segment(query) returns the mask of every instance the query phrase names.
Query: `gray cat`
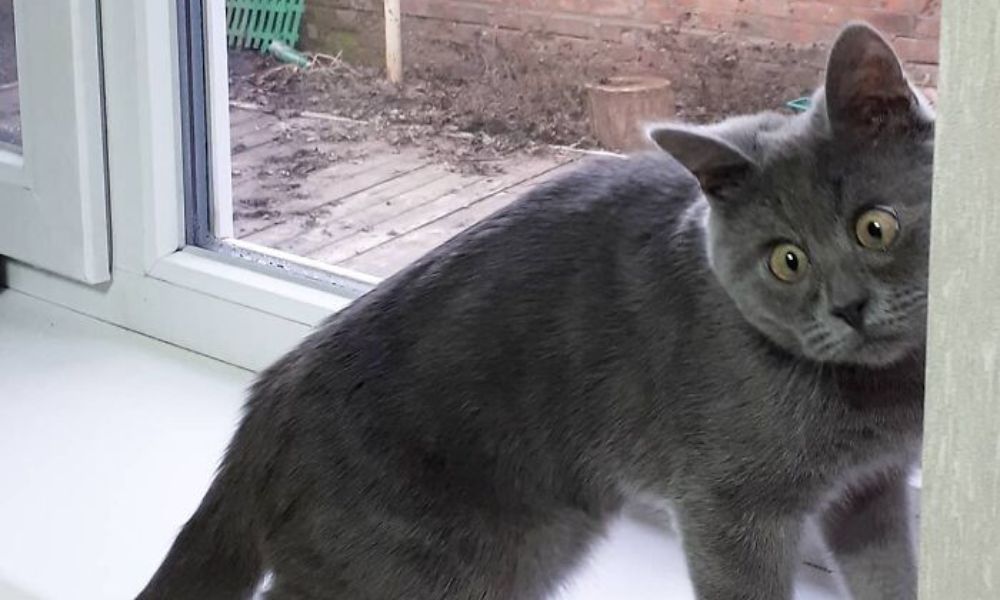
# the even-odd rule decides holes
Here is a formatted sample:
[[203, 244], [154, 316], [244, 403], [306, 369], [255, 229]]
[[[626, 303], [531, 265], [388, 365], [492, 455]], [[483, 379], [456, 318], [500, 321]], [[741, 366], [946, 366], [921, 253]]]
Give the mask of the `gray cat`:
[[699, 600], [789, 600], [802, 523], [817, 517], [855, 599], [915, 599], [915, 555], [908, 530], [905, 481], [921, 437], [927, 264], [934, 115], [908, 82], [891, 47], [866, 24], [845, 28], [831, 51], [825, 85], [806, 114], [744, 116], [706, 127], [668, 125], [651, 129], [650, 136], [667, 152], [599, 161], [538, 189], [462, 234], [354, 303], [261, 375], [215, 481], [140, 599], [246, 599], [264, 572], [273, 573], [271, 600], [533, 600], [547, 598], [580, 562], [612, 517], [637, 498], [653, 496], [673, 503]]

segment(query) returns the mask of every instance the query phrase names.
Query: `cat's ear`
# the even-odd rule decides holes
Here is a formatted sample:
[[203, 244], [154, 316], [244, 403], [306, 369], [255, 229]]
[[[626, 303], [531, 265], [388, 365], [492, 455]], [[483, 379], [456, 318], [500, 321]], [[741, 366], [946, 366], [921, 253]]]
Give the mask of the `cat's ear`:
[[654, 143], [674, 158], [697, 178], [707, 196], [716, 198], [724, 196], [726, 191], [738, 185], [753, 169], [753, 162], [744, 153], [728, 142], [698, 127], [668, 124], [650, 126], [647, 130], [647, 134]]
[[825, 87], [827, 114], [834, 133], [859, 138], [872, 139], [888, 133], [906, 132], [929, 124], [929, 118], [906, 78], [901, 64], [893, 49], [877, 30], [864, 23], [851, 23], [843, 29], [832, 48], [827, 67]]

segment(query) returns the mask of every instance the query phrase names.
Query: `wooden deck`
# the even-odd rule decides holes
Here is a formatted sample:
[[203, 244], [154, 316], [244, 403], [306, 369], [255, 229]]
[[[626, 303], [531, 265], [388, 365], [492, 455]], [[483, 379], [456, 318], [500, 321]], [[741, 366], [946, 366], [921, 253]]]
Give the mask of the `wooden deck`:
[[431, 249], [515, 199], [527, 189], [569, 168], [579, 155], [566, 152], [546, 152], [544, 156], [518, 155], [502, 160], [500, 174], [489, 176], [458, 173], [450, 168], [425, 145], [396, 146], [357, 135], [364, 126], [317, 117], [301, 116], [283, 120], [269, 114], [238, 108], [231, 109], [235, 232], [240, 239], [380, 277], [391, 275]]

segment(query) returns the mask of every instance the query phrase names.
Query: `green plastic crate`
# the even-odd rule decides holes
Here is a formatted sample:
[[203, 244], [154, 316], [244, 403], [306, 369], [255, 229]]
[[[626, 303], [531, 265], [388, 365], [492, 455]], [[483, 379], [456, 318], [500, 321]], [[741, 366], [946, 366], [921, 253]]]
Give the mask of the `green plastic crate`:
[[299, 32], [306, 0], [226, 0], [227, 16], [227, 33], [229, 46], [233, 48], [251, 48], [265, 53], [272, 41], [278, 40], [294, 48], [299, 40]]

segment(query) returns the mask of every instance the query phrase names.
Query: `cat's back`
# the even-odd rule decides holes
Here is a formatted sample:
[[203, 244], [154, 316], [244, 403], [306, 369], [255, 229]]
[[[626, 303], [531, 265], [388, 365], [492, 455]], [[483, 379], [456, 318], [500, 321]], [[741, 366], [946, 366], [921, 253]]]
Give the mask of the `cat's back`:
[[[664, 258], [680, 252], [700, 252], [679, 235], [694, 206], [704, 202], [695, 179], [667, 154], [652, 154], [584, 160], [572, 171], [535, 188], [505, 208], [473, 226], [385, 282], [321, 326], [312, 336], [262, 376], [260, 388], [281, 391], [307, 386], [309, 393], [288, 401], [325, 406], [363, 397], [374, 403], [391, 403], [401, 423], [425, 410], [422, 398], [429, 395], [446, 413], [474, 396], [477, 405], [499, 406], [570, 390], [635, 353], [643, 320], [637, 317], [650, 279], [703, 277], [701, 266], [664, 270]], [[264, 392], [255, 396], [270, 403], [274, 394]], [[691, 265], [698, 261], [676, 260], [677, 265]]]
[[[540, 184], [510, 204], [433, 251], [376, 290], [374, 296], [406, 296], [409, 290], [452, 289], [461, 288], [464, 293], [475, 287], [494, 289], [499, 282], [528, 284], [563, 283], [566, 275], [580, 276], [601, 271], [639, 252], [656, 236], [674, 232], [693, 204], [703, 200], [695, 178], [670, 156], [658, 151], [626, 157], [603, 157], [582, 159], [567, 173]], [[524, 288], [512, 296], [526, 296]]]
[[509, 477], [531, 476], [511, 488], [574, 481], [556, 475], [579, 467], [580, 455], [561, 451], [604, 433], [590, 429], [614, 417], [600, 413], [613, 407], [596, 399], [611, 392], [604, 388], [620, 376], [615, 370], [637, 353], [642, 321], [635, 316], [637, 280], [649, 276], [649, 269], [638, 268], [651, 247], [671, 243], [672, 233], [701, 196], [692, 177], [666, 155], [586, 161], [573, 171], [543, 185], [438, 248], [334, 316], [295, 349], [261, 375], [250, 398], [246, 424], [247, 456], [259, 456], [285, 439], [314, 462], [376, 460], [372, 473], [390, 472], [427, 453], [468, 461], [471, 472], [451, 471], [472, 490], [482, 488], [479, 458], [488, 463], [516, 438], [519, 456], [530, 456], [536, 462], [529, 474], [516, 468]]
[[[696, 179], [671, 156], [661, 151], [654, 151], [625, 156], [588, 157], [577, 162], [574, 168], [561, 175], [539, 185], [510, 205], [481, 223], [481, 227], [496, 219], [540, 218], [566, 219], [565, 224], [581, 225], [581, 221], [571, 220], [571, 216], [590, 216], [595, 224], [634, 224], [640, 220], [665, 226], [683, 214], [687, 207], [701, 195]], [[583, 229], [571, 229], [567, 227], [563, 231], [568, 234], [585, 233]]]
[[[483, 326], [482, 315], [496, 322], [529, 311], [535, 314], [553, 312], [537, 310], [544, 304], [553, 309], [560, 304], [612, 300], [607, 296], [624, 290], [638, 262], [648, 261], [651, 253], [660, 258], [677, 250], [675, 237], [692, 213], [692, 205], [705, 204], [695, 178], [667, 154], [657, 152], [624, 157], [586, 158], [567, 173], [537, 186], [504, 208], [451, 239], [383, 283], [330, 322], [324, 329], [363, 334], [367, 325], [397, 319], [409, 329], [422, 329], [429, 319], [436, 319], [435, 327], [451, 324], [463, 327]], [[476, 323], [465, 322], [475, 314]]]

